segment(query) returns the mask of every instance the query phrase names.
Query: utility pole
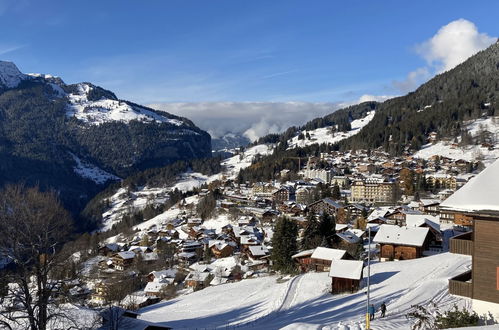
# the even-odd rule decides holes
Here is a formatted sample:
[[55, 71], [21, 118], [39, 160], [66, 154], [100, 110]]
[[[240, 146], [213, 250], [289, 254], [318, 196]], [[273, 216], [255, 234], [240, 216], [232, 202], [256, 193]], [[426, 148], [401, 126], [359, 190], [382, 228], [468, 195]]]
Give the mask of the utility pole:
[[371, 229], [372, 228], [368, 227], [368, 261], [367, 288], [367, 295], [366, 316], [366, 330], [370, 330], [370, 315], [369, 311], [370, 303], [370, 256], [371, 236]]

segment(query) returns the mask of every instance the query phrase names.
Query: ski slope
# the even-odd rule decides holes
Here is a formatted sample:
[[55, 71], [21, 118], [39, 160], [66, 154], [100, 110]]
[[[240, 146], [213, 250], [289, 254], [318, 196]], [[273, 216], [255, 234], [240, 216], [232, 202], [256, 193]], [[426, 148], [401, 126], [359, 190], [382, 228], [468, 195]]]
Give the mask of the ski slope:
[[[203, 327], [208, 329], [230, 327], [264, 329], [363, 329], [366, 295], [365, 287], [355, 294], [332, 295], [328, 292], [330, 288], [330, 279], [327, 273], [315, 273], [311, 272], [294, 278], [284, 283], [278, 283], [276, 276], [244, 280], [240, 282], [212, 287], [142, 309], [140, 319], [183, 329]], [[420, 259], [395, 262], [374, 263], [371, 268], [371, 302], [377, 306], [386, 301], [388, 315], [383, 319], [373, 320], [372, 329], [410, 329], [410, 323], [405, 316], [413, 304], [424, 304], [433, 301], [443, 308], [451, 308], [455, 302], [461, 306], [468, 306], [469, 302], [465, 299], [448, 295], [448, 279], [463, 272], [471, 267], [471, 257], [444, 253]]]

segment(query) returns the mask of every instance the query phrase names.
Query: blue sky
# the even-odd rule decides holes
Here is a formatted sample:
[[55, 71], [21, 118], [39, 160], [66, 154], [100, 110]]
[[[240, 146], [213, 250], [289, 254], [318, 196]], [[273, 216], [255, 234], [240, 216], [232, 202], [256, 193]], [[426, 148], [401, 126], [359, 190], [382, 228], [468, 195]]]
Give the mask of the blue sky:
[[462, 18], [474, 23], [480, 33], [497, 36], [499, 1], [481, 1], [478, 5], [468, 1], [360, 1], [200, 1], [181, 0], [177, 1], [44, 1], [0, 0], [0, 59], [14, 61], [23, 72], [39, 72], [59, 75], [68, 83], [90, 81], [116, 92], [119, 97], [143, 103], [219, 101], [277, 101], [348, 102], [365, 94], [380, 95], [397, 95], [406, 91], [395, 88], [394, 81], [403, 81], [411, 71], [428, 64], [416, 50], [417, 46], [435, 35], [440, 28], [453, 21]]

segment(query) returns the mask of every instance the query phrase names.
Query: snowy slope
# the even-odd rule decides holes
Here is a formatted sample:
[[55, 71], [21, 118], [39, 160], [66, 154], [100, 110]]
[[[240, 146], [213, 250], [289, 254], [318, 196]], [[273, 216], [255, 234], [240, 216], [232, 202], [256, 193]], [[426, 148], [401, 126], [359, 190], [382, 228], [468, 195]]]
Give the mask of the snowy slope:
[[28, 76], [21, 73], [14, 63], [4, 61], [0, 61], [0, 87], [5, 86], [3, 87], [12, 88], [17, 87], [21, 81], [27, 78]]
[[146, 121], [150, 122], [153, 121], [170, 123], [177, 126], [181, 126], [183, 122], [176, 119], [170, 119], [144, 108], [137, 106], [133, 106], [124, 101], [103, 98], [97, 101], [89, 100], [89, 94], [94, 87], [86, 83], [77, 84], [77, 91], [67, 95], [69, 103], [67, 107], [67, 116], [76, 118], [92, 125], [97, 125], [111, 121], [119, 121], [128, 123], [133, 120]]
[[331, 144], [336, 143], [340, 141], [356, 134], [366, 125], [374, 118], [375, 111], [370, 111], [364, 118], [353, 120], [351, 123], [351, 130], [346, 132], [337, 132], [333, 134], [331, 131], [332, 126], [317, 129], [308, 131], [303, 131], [303, 134], [310, 133], [310, 139], [299, 140], [297, 136], [293, 137], [292, 139], [288, 140], [289, 148], [302, 147], [314, 144], [330, 143]]
[[[435, 155], [439, 155], [453, 159], [462, 159], [468, 161], [473, 161], [481, 159], [485, 164], [489, 164], [499, 158], [499, 146], [496, 141], [494, 150], [489, 150], [478, 145], [471, 145], [464, 147], [452, 147], [451, 142], [440, 141], [434, 144], [426, 144], [421, 150], [414, 154], [415, 157], [420, 158], [427, 159]], [[499, 137], [499, 117], [490, 117], [486, 118], [482, 118], [465, 123], [466, 128], [473, 138], [477, 138], [481, 130], [485, 130], [491, 133], [494, 138]]]
[[[161, 323], [177, 328], [213, 328], [231, 325], [246, 328], [271, 329], [362, 329], [365, 310], [365, 288], [355, 294], [331, 295], [328, 291], [331, 283], [327, 273], [308, 273], [285, 283], [277, 283], [275, 276], [264, 278], [246, 280], [236, 283], [212, 287], [165, 302], [142, 309], [140, 319]], [[387, 318], [373, 321], [372, 329], [410, 329], [410, 324], [405, 315], [413, 304], [424, 304], [432, 300], [444, 309], [449, 308], [455, 303], [464, 306], [468, 306], [468, 300], [448, 295], [448, 279], [471, 267], [471, 257], [446, 253], [425, 258], [396, 262], [374, 263], [371, 269], [371, 300], [377, 307], [384, 301], [387, 305]]]
[[94, 165], [83, 161], [75, 155], [71, 154], [76, 164], [74, 168], [73, 167], [74, 172], [84, 178], [89, 179], [93, 181], [98, 184], [103, 184], [110, 180], [114, 181], [115, 180], [120, 180], [120, 178], [114, 175], [109, 173]]
[[239, 155], [236, 155], [222, 161], [222, 165], [224, 168], [223, 174], [229, 178], [236, 178], [240, 170], [250, 166], [257, 155], [265, 156], [266, 155], [272, 154], [275, 146], [271, 144], [267, 145], [262, 143], [261, 145], [257, 145], [247, 149]]

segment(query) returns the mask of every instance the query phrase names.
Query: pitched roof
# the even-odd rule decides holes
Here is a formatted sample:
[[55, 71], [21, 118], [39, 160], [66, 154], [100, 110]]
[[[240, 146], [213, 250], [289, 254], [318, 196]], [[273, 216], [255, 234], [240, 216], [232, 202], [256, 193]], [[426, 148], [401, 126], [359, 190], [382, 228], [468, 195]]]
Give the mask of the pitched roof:
[[314, 251], [311, 257], [311, 258], [325, 260], [337, 260], [342, 259], [346, 252], [345, 250], [334, 249], [322, 247], [317, 247]]
[[249, 248], [250, 254], [256, 257], [259, 256], [265, 256], [267, 255], [269, 251], [267, 247], [262, 245], [257, 245], [253, 246], [250, 246]]
[[316, 249], [311, 249], [309, 250], [305, 250], [297, 253], [292, 256], [292, 260], [293, 259], [301, 257], [304, 257], [311, 256], [315, 250]]
[[451, 209], [457, 211], [469, 212], [480, 211], [499, 211], [499, 200], [497, 197], [499, 194], [499, 160], [496, 161], [467, 183], [462, 188], [458, 190], [443, 202], [440, 205], [441, 208]]
[[350, 279], [360, 280], [362, 277], [363, 261], [353, 260], [332, 260], [329, 275], [329, 277], [345, 278]]
[[379, 228], [372, 242], [379, 243], [395, 244], [402, 245], [406, 245], [420, 247], [422, 246], [429, 232], [429, 228], [425, 227], [400, 227], [395, 225], [391, 225], [383, 224]]

